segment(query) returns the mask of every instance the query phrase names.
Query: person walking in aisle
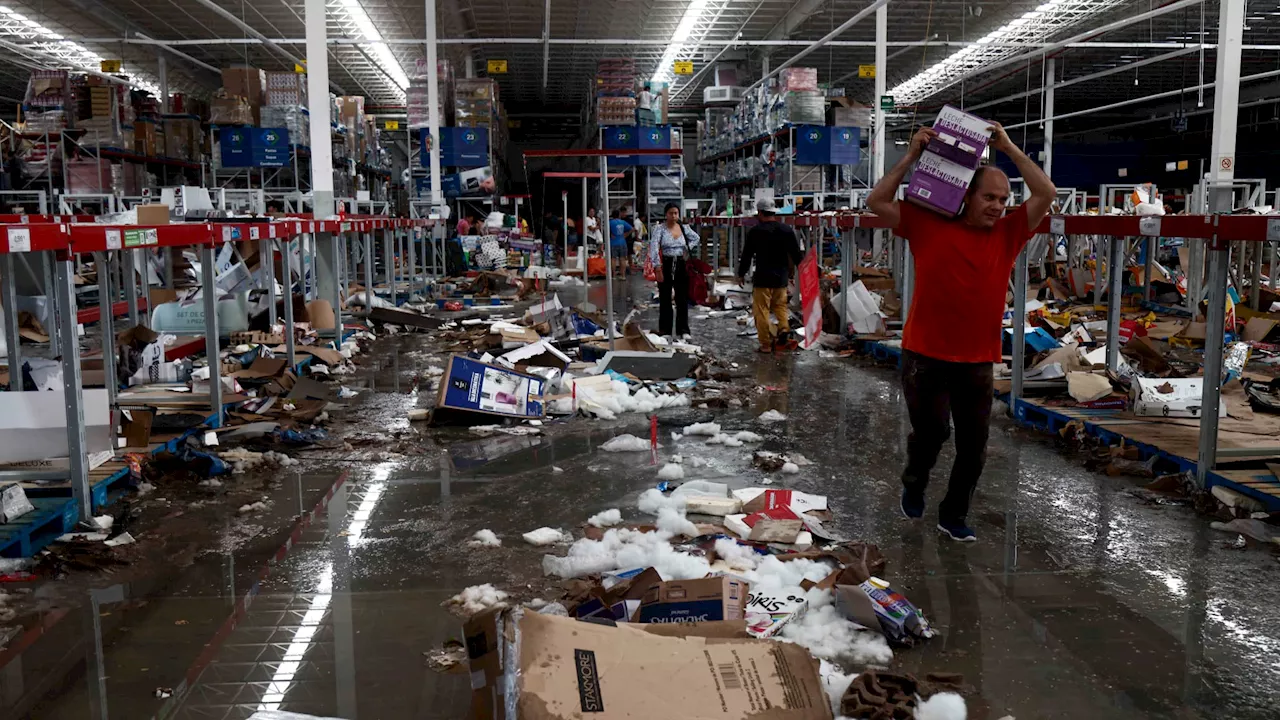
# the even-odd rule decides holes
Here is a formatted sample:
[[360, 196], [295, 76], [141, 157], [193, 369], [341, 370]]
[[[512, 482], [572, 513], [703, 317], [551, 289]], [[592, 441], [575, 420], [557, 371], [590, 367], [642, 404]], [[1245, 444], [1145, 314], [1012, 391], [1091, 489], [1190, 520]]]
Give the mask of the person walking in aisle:
[[610, 240], [610, 251], [618, 278], [625, 278], [629, 271], [629, 241], [635, 232], [631, 223], [622, 219], [618, 210], [614, 210], [611, 214], [611, 218], [609, 222]]
[[[761, 199], [756, 202], [758, 224], [748, 230], [737, 270], [737, 282], [740, 287], [746, 283], [744, 279], [754, 260], [756, 273], [752, 276], [753, 292], [753, 312], [759, 343], [758, 352], [771, 353], [778, 342], [786, 342], [790, 334], [787, 288], [791, 274], [791, 267], [800, 263], [803, 257], [794, 230], [777, 219], [775, 206], [773, 199]], [[770, 314], [777, 320], [777, 331], [772, 326]]]
[[926, 127], [913, 136], [908, 154], [880, 180], [867, 198], [867, 206], [909, 241], [915, 269], [914, 293], [903, 334], [902, 378], [912, 429], [908, 439], [901, 505], [903, 515], [914, 520], [923, 517], [929, 475], [954, 423], [956, 452], [946, 494], [939, 506], [938, 529], [955, 540], [973, 542], [977, 536], [966, 522], [971, 500], [985, 462], [993, 394], [993, 364], [1002, 362], [1002, 326], [1007, 286], [1015, 261], [1056, 198], [1056, 188], [1047, 175], [1013, 143], [999, 123], [992, 124], [990, 146], [1014, 162], [1032, 196], [1012, 212], [1004, 214], [1011, 192], [1008, 177], [996, 167], [983, 166], [975, 173], [959, 215], [953, 220], [917, 205], [895, 199], [900, 184], [936, 132]]
[[584, 222], [584, 230], [589, 246], [594, 245], [598, 247], [602, 244], [603, 240], [596, 209], [592, 207], [588, 209]]
[[[669, 202], [664, 209], [665, 217], [663, 222], [652, 229], [648, 251], [649, 260], [653, 265], [659, 289], [659, 334], [668, 338], [676, 337], [683, 341], [691, 339], [688, 320], [689, 290], [689, 279], [686, 262], [689, 251], [700, 239], [697, 233], [681, 224], [679, 206]], [[675, 336], [672, 335], [673, 323], [672, 303], [674, 290], [674, 324]]]

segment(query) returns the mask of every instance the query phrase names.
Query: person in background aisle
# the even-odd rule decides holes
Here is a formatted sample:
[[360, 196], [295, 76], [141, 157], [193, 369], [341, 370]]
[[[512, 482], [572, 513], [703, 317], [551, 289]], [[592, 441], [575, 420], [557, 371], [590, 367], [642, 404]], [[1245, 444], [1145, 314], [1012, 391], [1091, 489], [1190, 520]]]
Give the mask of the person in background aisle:
[[629, 272], [629, 241], [635, 232], [631, 223], [621, 219], [619, 211], [615, 210], [611, 214], [609, 225], [610, 235], [610, 250], [614, 264], [614, 270], [619, 278], [624, 278]]
[[895, 199], [897, 190], [935, 132], [925, 127], [913, 136], [908, 154], [880, 180], [866, 200], [869, 208], [895, 228], [896, 234], [909, 240], [915, 268], [915, 293], [903, 336], [903, 386], [912, 428], [907, 447], [907, 464], [903, 474], [902, 513], [911, 520], [923, 517], [929, 475], [954, 423], [956, 450], [947, 491], [939, 507], [938, 529], [957, 541], [976, 541], [976, 534], [967, 524], [968, 509], [985, 461], [993, 393], [993, 364], [1002, 362], [1002, 328], [1006, 291], [1014, 262], [1057, 196], [1055, 186], [1042, 170], [1012, 143], [999, 123], [992, 125], [990, 147], [1012, 159], [1032, 195], [1012, 212], [1004, 214], [1011, 191], [1006, 173], [990, 165], [977, 168], [959, 216], [951, 220], [927, 209]]
[[674, 313], [675, 337], [687, 342], [691, 338], [688, 321], [689, 291], [689, 279], [686, 263], [690, 248], [700, 241], [699, 234], [681, 224], [679, 206], [670, 202], [664, 209], [664, 222], [653, 227], [648, 250], [649, 261], [653, 264], [659, 289], [659, 334], [672, 339], [673, 314], [672, 303], [674, 289]]
[[[776, 218], [776, 207], [772, 199], [761, 199], [756, 202], [758, 224], [748, 230], [737, 270], [738, 286], [744, 286], [744, 279], [754, 260], [755, 271], [752, 277], [753, 291], [753, 312], [759, 343], [758, 352], [771, 353], [777, 344], [788, 342], [790, 336], [787, 288], [793, 264], [798, 265], [803, 257], [794, 231]], [[773, 330], [770, 314], [777, 320], [777, 331]]]
[[590, 245], [600, 246], [603, 241], [596, 209], [592, 207], [587, 210], [587, 215], [584, 220], [584, 232]]
[[638, 214], [634, 214], [630, 217], [634, 233], [632, 239], [630, 256], [633, 260], [640, 257], [642, 253], [646, 252], [646, 242], [649, 236], [649, 231], [645, 224], [640, 218]]

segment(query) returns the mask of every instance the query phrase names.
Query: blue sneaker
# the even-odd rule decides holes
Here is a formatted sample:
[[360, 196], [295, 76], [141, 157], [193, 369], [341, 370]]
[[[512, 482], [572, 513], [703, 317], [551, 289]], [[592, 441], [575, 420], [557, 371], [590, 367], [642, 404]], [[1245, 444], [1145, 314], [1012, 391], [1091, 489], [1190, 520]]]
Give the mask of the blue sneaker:
[[966, 525], [963, 521], [956, 522], [952, 522], [939, 522], [937, 526], [938, 530], [946, 534], [953, 540], [960, 542], [977, 542], [976, 533]]
[[923, 515], [925, 508], [925, 500], [923, 492], [905, 487], [902, 492], [900, 506], [902, 514], [909, 519], [920, 519]]

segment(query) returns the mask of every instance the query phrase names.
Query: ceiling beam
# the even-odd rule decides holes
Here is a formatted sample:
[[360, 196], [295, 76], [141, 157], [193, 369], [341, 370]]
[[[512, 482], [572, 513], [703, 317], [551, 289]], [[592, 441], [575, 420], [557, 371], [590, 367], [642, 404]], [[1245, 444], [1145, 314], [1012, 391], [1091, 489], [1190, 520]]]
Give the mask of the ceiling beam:
[[[269, 39], [260, 32], [211, 0], [194, 0], [198, 3], [234, 25], [251, 36], [259, 40], [268, 47], [290, 61], [297, 66], [306, 67], [305, 61], [286, 50], [279, 44]], [[344, 89], [330, 80], [329, 86], [339, 94], [344, 94]], [[306, 45], [305, 37], [300, 43]]]
[[887, 4], [890, 0], [875, 0], [825, 36], [794, 55], [751, 85], [748, 90], [759, 86], [771, 77], [777, 75], [783, 70], [798, 62], [811, 53], [823, 47], [866, 17], [872, 14], [879, 8]]

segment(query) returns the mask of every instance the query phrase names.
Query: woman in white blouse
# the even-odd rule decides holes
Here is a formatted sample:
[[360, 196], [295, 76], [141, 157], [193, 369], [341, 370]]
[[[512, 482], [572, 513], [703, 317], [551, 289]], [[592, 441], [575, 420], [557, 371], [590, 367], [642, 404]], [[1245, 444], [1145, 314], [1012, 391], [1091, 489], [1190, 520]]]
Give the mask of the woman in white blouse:
[[689, 281], [686, 265], [689, 250], [701, 240], [696, 232], [681, 223], [679, 207], [672, 202], [665, 206], [665, 221], [650, 230], [649, 258], [654, 267], [659, 290], [659, 334], [668, 337], [672, 337], [673, 319], [672, 307], [674, 294], [674, 316], [675, 336], [684, 341], [691, 339], [688, 320]]

